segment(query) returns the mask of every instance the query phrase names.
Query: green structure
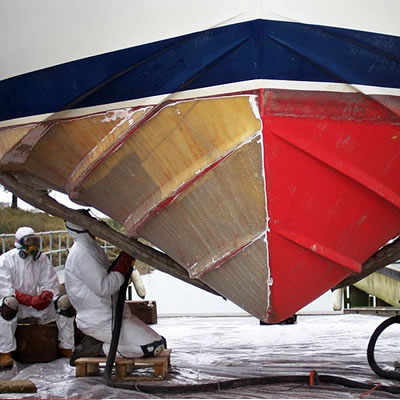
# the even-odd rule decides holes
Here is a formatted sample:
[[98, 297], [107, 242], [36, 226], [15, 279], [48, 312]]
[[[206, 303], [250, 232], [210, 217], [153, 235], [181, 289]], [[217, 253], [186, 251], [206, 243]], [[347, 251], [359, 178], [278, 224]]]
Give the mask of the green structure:
[[[391, 264], [380, 270], [370, 275], [354, 284], [355, 287], [363, 291], [367, 296], [369, 294], [394, 307], [400, 307], [400, 263], [394, 263], [396, 264]], [[354, 300], [351, 301], [352, 307], [362, 306], [359, 304], [353, 304], [359, 302], [358, 295], [354, 293]], [[371, 305], [367, 303], [363, 306]]]

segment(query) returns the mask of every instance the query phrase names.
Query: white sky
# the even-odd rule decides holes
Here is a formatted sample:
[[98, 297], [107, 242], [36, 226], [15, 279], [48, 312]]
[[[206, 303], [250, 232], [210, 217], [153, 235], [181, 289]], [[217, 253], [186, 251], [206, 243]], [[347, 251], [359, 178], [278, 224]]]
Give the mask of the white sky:
[[[50, 192], [50, 196], [54, 198], [58, 202], [69, 208], [74, 209], [80, 209], [84, 208], [83, 206], [75, 203], [71, 201], [67, 195], [53, 190]], [[5, 203], [11, 205], [12, 196], [12, 192], [5, 192], [3, 186], [0, 185], [0, 203]], [[24, 210], [37, 210], [36, 208], [22, 200], [18, 198], [18, 207]], [[106, 215], [96, 209], [91, 208], [92, 213], [97, 217], [100, 218], [106, 217]]]
[[[195, 287], [187, 284], [173, 277], [158, 271], [154, 271], [153, 273], [141, 276], [146, 290], [146, 300], [155, 300], [157, 303], [157, 311], [159, 315], [177, 315], [205, 314], [209, 315], [236, 314], [248, 314], [233, 303]], [[333, 311], [333, 293], [328, 291], [300, 311], [310, 312]], [[134, 300], [140, 300], [133, 290]]]
[[2, 59], [0, 66], [0, 79], [81, 58], [199, 31], [211, 28], [260, 18], [285, 21], [291, 21], [363, 30], [398, 35], [400, 26], [398, 20], [399, 0], [351, 0], [322, 1], [306, 0], [220, 0], [194, 0], [188, 1], [178, 0], [160, 1], [120, 0], [116, 3], [109, 0], [71, 0], [67, 1], [41, 0], [32, 1], [16, 0], [1, 0], [0, 5], [0, 52]]

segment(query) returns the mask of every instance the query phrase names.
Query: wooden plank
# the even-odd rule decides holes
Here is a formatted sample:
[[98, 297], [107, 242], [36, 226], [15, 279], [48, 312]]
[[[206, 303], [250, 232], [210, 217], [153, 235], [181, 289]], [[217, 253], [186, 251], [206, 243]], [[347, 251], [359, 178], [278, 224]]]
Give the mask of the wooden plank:
[[127, 377], [129, 371], [129, 367], [131, 364], [130, 365], [125, 363], [119, 363], [115, 365], [115, 376], [118, 378], [122, 378]]
[[36, 385], [30, 380], [8, 380], [6, 381], [0, 381], [0, 393], [36, 393], [37, 391]]
[[[172, 349], [165, 349], [158, 355], [154, 357], [149, 357], [145, 358], [141, 357], [131, 358], [119, 358], [121, 357], [115, 358], [114, 364], [129, 364], [133, 363], [138, 364], [152, 364], [162, 362], [167, 358], [169, 358], [172, 351]], [[107, 357], [82, 357], [75, 360], [75, 363], [78, 365], [86, 363], [107, 363]]]
[[[143, 358], [134, 358], [130, 359], [124, 358], [116, 358], [114, 363], [115, 365], [115, 376], [120, 379], [135, 380], [154, 380], [165, 379], [170, 365], [170, 359], [171, 349], [165, 349], [162, 353], [155, 357]], [[76, 377], [83, 377], [97, 375], [101, 364], [103, 368], [107, 361], [107, 357], [82, 357], [76, 360], [75, 359], [76, 369]], [[153, 376], [131, 376], [133, 368], [153, 368]]]
[[[153, 367], [154, 377], [158, 377], [165, 380], [170, 364], [170, 357], [171, 349], [165, 349], [162, 353], [155, 357], [143, 358], [135, 358], [133, 364], [134, 368], [147, 367]], [[141, 376], [137, 378], [142, 378]]]
[[164, 362], [160, 363], [155, 363], [154, 366], [154, 374], [156, 377], [161, 376], [159, 377], [165, 378], [165, 377], [167, 373], [168, 366], [168, 362], [166, 359]]
[[97, 363], [88, 363], [86, 366], [86, 375], [89, 376], [94, 376], [99, 374], [100, 373], [99, 364]]
[[[82, 357], [75, 360], [76, 365], [77, 364], [92, 363], [106, 363], [107, 361], [107, 357]], [[130, 364], [132, 363], [132, 359], [124, 358], [116, 358], [114, 362], [116, 364]]]
[[75, 376], [78, 377], [83, 377], [87, 376], [87, 364], [85, 363], [81, 363], [83, 364], [76, 364]]

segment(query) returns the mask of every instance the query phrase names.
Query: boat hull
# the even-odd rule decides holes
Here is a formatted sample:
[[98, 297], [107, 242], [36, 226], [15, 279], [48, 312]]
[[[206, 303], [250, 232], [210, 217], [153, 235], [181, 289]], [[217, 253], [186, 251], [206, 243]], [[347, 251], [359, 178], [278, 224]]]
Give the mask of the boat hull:
[[389, 101], [392, 109], [399, 106], [393, 98], [372, 99], [359, 94], [261, 89], [253, 92], [175, 102], [162, 106], [120, 110], [73, 119], [65, 119], [35, 126], [12, 128], [2, 131], [2, 136], [18, 142], [2, 155], [1, 169], [14, 173], [18, 178], [67, 192], [77, 202], [91, 205], [124, 224], [128, 236], [145, 238], [186, 268], [191, 277], [199, 279], [262, 321], [277, 322], [286, 318], [352, 273], [361, 269], [361, 264], [379, 248], [398, 233], [400, 224], [398, 171], [400, 167], [398, 121], [384, 104]]
[[[144, 238], [184, 267], [192, 279], [199, 279], [259, 319], [273, 324], [285, 319], [354, 272], [359, 272], [363, 262], [400, 231], [400, 132], [400, 84], [398, 6], [384, 7], [372, 0], [361, 4], [370, 12], [359, 22], [345, 20], [343, 12], [333, 9], [326, 15], [324, 3], [303, 0], [302, 4], [314, 5], [305, 17], [296, 1], [289, 8], [277, 2], [255, 1], [231, 1], [228, 8], [213, 4], [220, 23], [211, 24], [205, 5], [193, 21], [197, 29], [182, 28], [185, 17], [172, 33], [167, 21], [149, 31], [147, 19], [161, 13], [163, 1], [151, 13], [135, 14], [128, 43], [124, 46], [113, 21], [98, 28], [99, 36], [105, 29], [111, 47], [98, 49], [98, 42], [82, 38], [85, 56], [66, 46], [66, 55], [48, 54], [51, 61], [42, 65], [42, 58], [32, 57], [32, 67], [0, 72], [0, 134], [0, 169], [34, 188], [53, 189], [66, 193], [78, 203], [92, 206], [123, 224], [128, 237]], [[357, 7], [356, 1], [350, 5], [340, 1], [341, 7]], [[182, 14], [189, 18], [190, 10], [183, 7]]]

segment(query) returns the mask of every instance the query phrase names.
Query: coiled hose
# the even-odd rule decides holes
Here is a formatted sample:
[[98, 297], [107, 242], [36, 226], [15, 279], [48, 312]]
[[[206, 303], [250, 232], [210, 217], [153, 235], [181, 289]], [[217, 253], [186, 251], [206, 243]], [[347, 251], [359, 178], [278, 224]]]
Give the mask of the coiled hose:
[[375, 346], [378, 338], [385, 329], [391, 325], [396, 323], [400, 323], [400, 315], [396, 315], [387, 319], [380, 324], [376, 329], [370, 339], [367, 350], [367, 354], [368, 362], [372, 370], [378, 375], [387, 379], [400, 380], [400, 373], [392, 371], [386, 371], [379, 367], [375, 360]]
[[[208, 383], [194, 384], [184, 384], [163, 386], [153, 385], [145, 385], [114, 379], [111, 376], [117, 350], [122, 321], [123, 310], [126, 291], [131, 273], [131, 270], [126, 274], [124, 282], [119, 291], [115, 315], [115, 319], [110, 348], [104, 373], [104, 383], [108, 386], [116, 388], [125, 389], [148, 393], [169, 393], [167, 394], [206, 392], [224, 390], [246, 386], [257, 385], [284, 384], [310, 384], [310, 375], [304, 375], [266, 376], [261, 377], [241, 378]], [[336, 376], [328, 375], [316, 375], [318, 379], [314, 380], [316, 384], [335, 384], [350, 388], [358, 389], [383, 391], [395, 394], [400, 394], [400, 387], [367, 384]]]

